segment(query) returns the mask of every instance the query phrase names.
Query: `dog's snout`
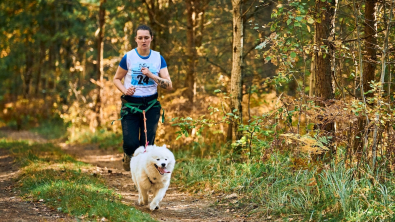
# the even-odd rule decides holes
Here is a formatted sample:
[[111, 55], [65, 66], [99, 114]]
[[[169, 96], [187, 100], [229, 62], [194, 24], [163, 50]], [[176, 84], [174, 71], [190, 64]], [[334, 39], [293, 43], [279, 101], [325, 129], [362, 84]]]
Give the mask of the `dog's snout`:
[[163, 168], [164, 167], [167, 165], [164, 163], [161, 164]]

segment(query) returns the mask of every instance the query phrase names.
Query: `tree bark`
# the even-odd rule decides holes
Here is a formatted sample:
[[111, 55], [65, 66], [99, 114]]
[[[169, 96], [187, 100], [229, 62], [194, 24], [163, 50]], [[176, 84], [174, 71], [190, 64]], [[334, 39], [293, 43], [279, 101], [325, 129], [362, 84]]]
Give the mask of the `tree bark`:
[[315, 91], [314, 88], [316, 84], [315, 83], [315, 64], [314, 59], [312, 59], [311, 64], [310, 71], [311, 73], [309, 79], [309, 97], [313, 97], [315, 95]]
[[235, 140], [240, 139], [242, 135], [238, 130], [238, 126], [242, 123], [242, 103], [241, 105], [242, 97], [242, 68], [243, 60], [242, 62], [243, 50], [243, 29], [242, 6], [242, 0], [232, 0], [233, 14], [233, 39], [232, 54], [233, 52], [232, 60], [231, 83], [231, 111], [239, 118], [234, 118], [232, 122], [229, 127], [233, 130], [228, 130], [228, 140], [232, 140], [232, 135], [229, 135], [231, 131], [235, 136]]
[[[96, 77], [99, 83], [99, 84], [102, 84], [103, 78], [103, 54], [104, 36], [105, 14], [105, 9], [103, 5], [106, 3], [106, 0], [101, 0], [100, 2], [99, 17], [99, 30], [97, 38], [97, 77]], [[102, 89], [101, 85], [97, 86], [98, 92], [96, 99], [95, 107], [97, 126], [101, 126], [101, 117], [102, 113], [101, 112], [102, 106], [101, 101], [102, 93]]]
[[204, 30], [204, 21], [205, 11], [207, 7], [210, 0], [186, 0], [187, 20], [187, 48], [186, 46], [187, 65], [186, 76], [184, 86], [188, 89], [183, 92], [183, 96], [187, 97], [189, 102], [193, 107], [196, 91], [197, 86], [196, 81], [196, 63], [198, 58], [197, 53], [196, 47], [200, 47], [202, 45], [202, 41]]
[[[335, 17], [337, 2], [337, 0], [331, 1], [332, 2], [327, 1], [323, 2], [320, 0], [316, 0], [316, 8], [318, 19], [321, 21], [315, 23], [315, 37], [314, 35], [315, 48], [313, 56], [315, 81], [315, 85], [314, 89], [316, 96], [321, 98], [323, 100], [316, 103], [320, 106], [325, 106], [325, 102], [329, 100], [334, 98], [333, 87], [332, 82], [332, 78], [334, 71], [331, 66], [335, 47], [332, 41], [335, 39], [334, 31], [335, 25]], [[319, 128], [324, 131], [330, 135], [334, 136], [334, 122], [328, 122], [326, 123], [319, 124]], [[328, 47], [330, 53], [326, 54], [325, 50], [320, 47], [322, 46]], [[332, 147], [331, 154], [335, 151], [333, 147], [329, 146]]]
[[[377, 0], [366, 0], [365, 9], [365, 23], [364, 32], [366, 37], [365, 42], [366, 59], [364, 60], [370, 61], [363, 64], [363, 72], [364, 76], [363, 81], [363, 89], [365, 93], [372, 89], [370, 83], [375, 77], [376, 66], [377, 54], [375, 48], [377, 44], [377, 37], [376, 33], [377, 31], [376, 10], [377, 4]], [[369, 93], [365, 95], [369, 97], [373, 94]]]
[[44, 61], [45, 57], [45, 53], [46, 49], [44, 43], [40, 43], [40, 49], [39, 66], [37, 68], [36, 84], [35, 91], [36, 98], [40, 97], [39, 96], [40, 90], [41, 77], [42, 68]]
[[[370, 82], [375, 79], [376, 66], [377, 54], [375, 47], [377, 43], [377, 37], [376, 33], [377, 31], [376, 10], [377, 4], [377, 0], [366, 0], [365, 7], [364, 35], [366, 36], [364, 44], [366, 55], [365, 60], [369, 61], [363, 64], [363, 91], [367, 92], [372, 89]], [[354, 136], [354, 141], [353, 148], [354, 146], [354, 151], [357, 155], [361, 155], [364, 147], [363, 140], [366, 124], [366, 120], [364, 116], [362, 116], [358, 119], [356, 132]], [[374, 93], [367, 93], [365, 97], [372, 97]]]
[[[321, 22], [315, 22], [315, 34], [314, 38], [316, 48], [314, 53], [315, 81], [315, 92], [317, 97], [321, 97], [324, 101], [330, 99], [334, 98], [332, 82], [332, 78], [331, 61], [332, 53], [326, 54], [324, 50], [321, 49], [321, 46], [327, 46], [330, 50], [333, 48], [333, 44], [328, 40], [332, 38], [331, 34], [331, 30], [334, 29], [334, 23], [331, 22], [334, 17], [335, 12], [332, 6], [334, 7], [334, 0], [333, 3], [325, 2], [320, 1], [322, 0], [317, 0], [316, 7], [318, 11], [320, 18]], [[322, 10], [322, 8], [326, 8], [326, 10]], [[323, 105], [322, 103], [319, 105]]]
[[32, 44], [29, 42], [29, 38], [31, 37], [26, 37], [25, 44], [25, 50], [26, 48], [25, 57], [25, 73], [23, 74], [24, 76], [24, 85], [23, 98], [28, 98], [30, 91], [30, 87], [32, 76], [33, 71], [34, 57], [32, 52], [31, 49]]
[[172, 10], [173, 0], [169, 0], [165, 1], [151, 0], [142, 0], [146, 6], [149, 19], [149, 26], [153, 29], [155, 38], [151, 44], [151, 48], [155, 50], [159, 50], [166, 55], [170, 50], [170, 44], [168, 44], [170, 40], [169, 23], [172, 16]]
[[[381, 67], [380, 84], [378, 88], [379, 90], [378, 96], [377, 107], [381, 107], [382, 103], [382, 93], [384, 88], [383, 87], [385, 78], [387, 63], [387, 57], [389, 53], [389, 34], [391, 29], [392, 23], [392, 19], [395, 1], [391, 0], [390, 8], [389, 13], [389, 17], [387, 21], [386, 22], [386, 29], [381, 55]], [[380, 129], [380, 117], [381, 113], [380, 112], [376, 112], [375, 117], [375, 124], [373, 134], [372, 155], [372, 168], [374, 171], [376, 162], [377, 154], [377, 149], [379, 141], [379, 137], [378, 134], [381, 130]]]
[[195, 103], [194, 102], [194, 95], [195, 77], [196, 55], [197, 54], [195, 44], [195, 29], [194, 31], [196, 13], [194, 9], [193, 0], [186, 0], [185, 3], [186, 3], [187, 15], [187, 64], [186, 79], [183, 87], [187, 87], [187, 90], [184, 91], [185, 95], [188, 99], [191, 104]]

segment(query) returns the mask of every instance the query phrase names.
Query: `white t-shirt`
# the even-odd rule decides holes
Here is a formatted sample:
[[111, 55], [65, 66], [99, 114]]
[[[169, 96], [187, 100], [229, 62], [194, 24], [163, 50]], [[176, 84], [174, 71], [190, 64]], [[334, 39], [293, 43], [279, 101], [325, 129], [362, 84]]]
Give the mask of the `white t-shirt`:
[[125, 88], [127, 89], [133, 85], [136, 89], [133, 97], [145, 97], [153, 95], [157, 93], [157, 83], [153, 80], [141, 73], [141, 68], [146, 67], [149, 69], [152, 74], [158, 76], [161, 66], [161, 57], [159, 52], [151, 50], [150, 55], [146, 58], [141, 58], [138, 54], [136, 49], [133, 49], [126, 54], [126, 62], [128, 71], [125, 77], [124, 84]]

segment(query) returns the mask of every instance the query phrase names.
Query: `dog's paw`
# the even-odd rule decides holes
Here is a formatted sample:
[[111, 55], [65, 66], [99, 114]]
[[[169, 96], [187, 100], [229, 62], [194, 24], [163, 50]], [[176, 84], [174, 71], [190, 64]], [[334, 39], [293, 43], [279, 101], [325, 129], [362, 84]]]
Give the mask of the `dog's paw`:
[[152, 211], [156, 210], [160, 208], [159, 205], [157, 205], [153, 203], [151, 203], [150, 206], [150, 210]]
[[136, 200], [135, 203], [136, 205], [141, 206], [147, 205], [147, 203], [145, 203], [141, 200]]
[[140, 201], [136, 200], [134, 201], [135, 205], [140, 206]]

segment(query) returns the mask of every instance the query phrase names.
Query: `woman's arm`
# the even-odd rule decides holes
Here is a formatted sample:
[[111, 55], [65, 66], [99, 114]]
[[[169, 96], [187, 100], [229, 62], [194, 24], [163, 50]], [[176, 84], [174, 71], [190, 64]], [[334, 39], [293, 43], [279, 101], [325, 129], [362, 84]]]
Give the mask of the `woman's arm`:
[[149, 70], [148, 68], [143, 68], [141, 69], [142, 73], [155, 81], [160, 87], [165, 89], [170, 90], [172, 89], [172, 84], [169, 73], [167, 67], [160, 69], [159, 73], [160, 77], [152, 74]]
[[135, 90], [134, 86], [129, 88], [127, 90], [122, 83], [122, 80], [126, 75], [128, 71], [120, 67], [119, 66], [114, 77], [113, 82], [114, 84], [123, 94], [128, 95], [130, 96], [134, 94]]

